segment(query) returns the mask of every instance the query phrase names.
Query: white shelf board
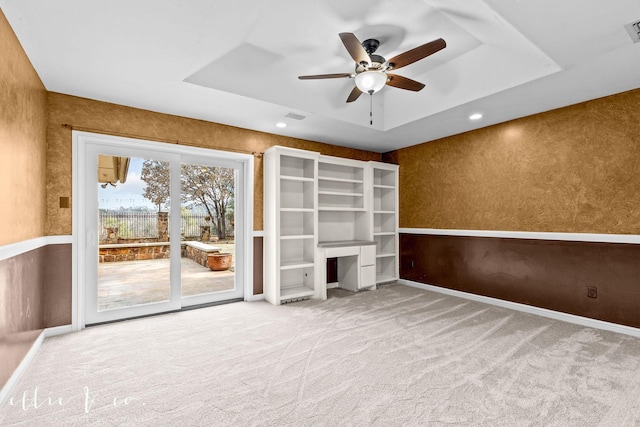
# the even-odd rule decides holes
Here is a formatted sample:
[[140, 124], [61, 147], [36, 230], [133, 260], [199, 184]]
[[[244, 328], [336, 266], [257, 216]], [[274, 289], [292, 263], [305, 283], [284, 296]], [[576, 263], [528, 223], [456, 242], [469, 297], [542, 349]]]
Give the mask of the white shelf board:
[[340, 207], [321, 207], [317, 210], [322, 211], [345, 212], [361, 212], [367, 210], [364, 208], [360, 208]]
[[393, 211], [382, 210], [378, 211], [374, 211], [374, 214], [394, 214], [397, 212]]
[[354, 197], [362, 197], [365, 195], [362, 193], [351, 193], [347, 192], [327, 191], [318, 191], [318, 194], [321, 195], [343, 196]]
[[397, 255], [394, 253], [381, 253], [376, 255], [376, 258], [383, 258], [394, 257]]
[[388, 235], [395, 234], [395, 232], [393, 231], [383, 231], [379, 229], [378, 230], [374, 230], [374, 235]]
[[381, 274], [376, 274], [376, 283], [383, 283], [395, 281], [398, 279], [394, 276], [387, 275]]
[[286, 175], [280, 175], [280, 179], [285, 180], [291, 181], [308, 182], [314, 182], [314, 179], [312, 178], [302, 177]]
[[314, 235], [312, 234], [310, 235], [281, 235], [280, 238], [282, 240], [296, 240], [313, 239], [314, 237]]
[[285, 288], [280, 289], [280, 301], [285, 300], [313, 296], [314, 290], [302, 285], [298, 286]]
[[281, 208], [280, 211], [283, 212], [308, 212], [313, 213], [315, 209], [311, 208]]
[[318, 179], [319, 180], [337, 182], [350, 183], [354, 183], [358, 184], [363, 183], [363, 180], [349, 179], [344, 178], [326, 177], [319, 176]]
[[397, 187], [390, 185], [386, 185], [374, 184], [373, 186], [374, 188], [387, 189], [394, 189]]
[[306, 268], [313, 268], [315, 264], [312, 262], [308, 262], [300, 260], [296, 260], [298, 261], [290, 261], [282, 263], [281, 262], [280, 270], [292, 270]]

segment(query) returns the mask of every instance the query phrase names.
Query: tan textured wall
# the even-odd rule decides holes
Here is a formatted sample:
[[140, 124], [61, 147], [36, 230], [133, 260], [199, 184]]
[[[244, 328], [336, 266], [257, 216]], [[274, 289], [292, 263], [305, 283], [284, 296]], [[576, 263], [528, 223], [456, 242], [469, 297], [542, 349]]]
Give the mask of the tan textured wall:
[[[166, 142], [180, 141], [185, 144], [208, 148], [249, 151], [260, 153], [272, 146], [279, 145], [315, 151], [330, 155], [365, 160], [380, 160], [380, 154], [259, 132], [203, 121], [174, 116], [50, 92], [48, 98], [49, 116], [48, 139], [49, 146], [48, 155], [49, 166], [48, 175], [48, 214], [47, 231], [48, 235], [72, 234], [71, 209], [59, 209], [59, 196], [71, 196], [72, 180], [71, 172], [72, 160], [71, 130], [61, 125], [71, 125], [77, 128], [91, 129], [103, 133]], [[255, 171], [254, 230], [263, 230], [263, 168], [261, 155], [255, 157]]]
[[8, 244], [39, 237], [45, 235], [46, 143], [46, 91], [39, 78], [2, 12], [0, 10], [0, 245]]
[[640, 89], [532, 116], [385, 154], [385, 160], [400, 164], [400, 226], [410, 228], [466, 229], [532, 231], [640, 234]]

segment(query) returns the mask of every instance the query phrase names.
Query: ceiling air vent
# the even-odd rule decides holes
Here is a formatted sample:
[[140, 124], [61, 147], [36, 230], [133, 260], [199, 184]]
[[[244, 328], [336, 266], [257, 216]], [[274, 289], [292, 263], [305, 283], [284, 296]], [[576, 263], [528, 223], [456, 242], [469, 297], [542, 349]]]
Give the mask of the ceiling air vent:
[[625, 28], [634, 42], [635, 43], [636, 43], [640, 42], [640, 21], [638, 21], [625, 25]]
[[304, 116], [290, 112], [291, 113], [286, 114], [285, 117], [296, 120], [302, 120], [306, 118], [306, 116]]

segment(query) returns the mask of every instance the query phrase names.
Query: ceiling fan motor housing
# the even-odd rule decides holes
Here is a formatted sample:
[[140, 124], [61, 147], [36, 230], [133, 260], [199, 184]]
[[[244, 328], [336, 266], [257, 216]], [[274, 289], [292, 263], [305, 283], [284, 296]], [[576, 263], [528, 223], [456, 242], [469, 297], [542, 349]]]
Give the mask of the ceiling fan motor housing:
[[386, 59], [379, 55], [374, 54], [379, 45], [379, 41], [374, 39], [367, 39], [362, 44], [369, 56], [371, 65], [364, 63], [356, 64], [356, 73], [360, 73], [366, 71], [372, 71], [379, 70], [383, 69]]
[[369, 56], [371, 65], [362, 63], [356, 65], [356, 73], [360, 73], [366, 71], [371, 71], [378, 70], [382, 69], [386, 61], [384, 57], [374, 54], [380, 45], [380, 42], [376, 39], [368, 39], [361, 43], [363, 47]]
[[365, 64], [356, 64], [355, 70], [357, 74], [366, 71], [375, 71], [383, 69], [386, 62], [385, 58], [379, 55], [370, 55], [371, 65]]
[[380, 43], [377, 39], [368, 39], [361, 43], [366, 52], [370, 55], [374, 53], [377, 49], [379, 47]]

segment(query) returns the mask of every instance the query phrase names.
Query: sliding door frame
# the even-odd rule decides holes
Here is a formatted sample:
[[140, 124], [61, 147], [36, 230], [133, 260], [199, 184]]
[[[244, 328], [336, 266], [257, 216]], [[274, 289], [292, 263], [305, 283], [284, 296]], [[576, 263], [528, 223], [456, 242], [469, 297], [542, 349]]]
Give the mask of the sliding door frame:
[[95, 233], [88, 232], [84, 211], [86, 203], [84, 196], [88, 186], [95, 182], [95, 177], [87, 177], [85, 164], [87, 143], [104, 144], [125, 148], [196, 158], [210, 158], [230, 162], [242, 163], [243, 166], [238, 174], [238, 185], [244, 189], [240, 202], [243, 206], [235, 212], [236, 217], [241, 215], [244, 226], [236, 229], [235, 236], [236, 240], [242, 243], [242, 252], [236, 254], [236, 259], [242, 257], [242, 267], [235, 272], [242, 277], [244, 301], [252, 300], [253, 284], [253, 209], [254, 187], [253, 183], [254, 163], [253, 155], [151, 141], [78, 131], [72, 131], [73, 178], [72, 183], [72, 232], [73, 236], [72, 247], [72, 330], [80, 330], [86, 326], [85, 311], [85, 279], [87, 272], [86, 246], [96, 243], [91, 239], [97, 238]]

